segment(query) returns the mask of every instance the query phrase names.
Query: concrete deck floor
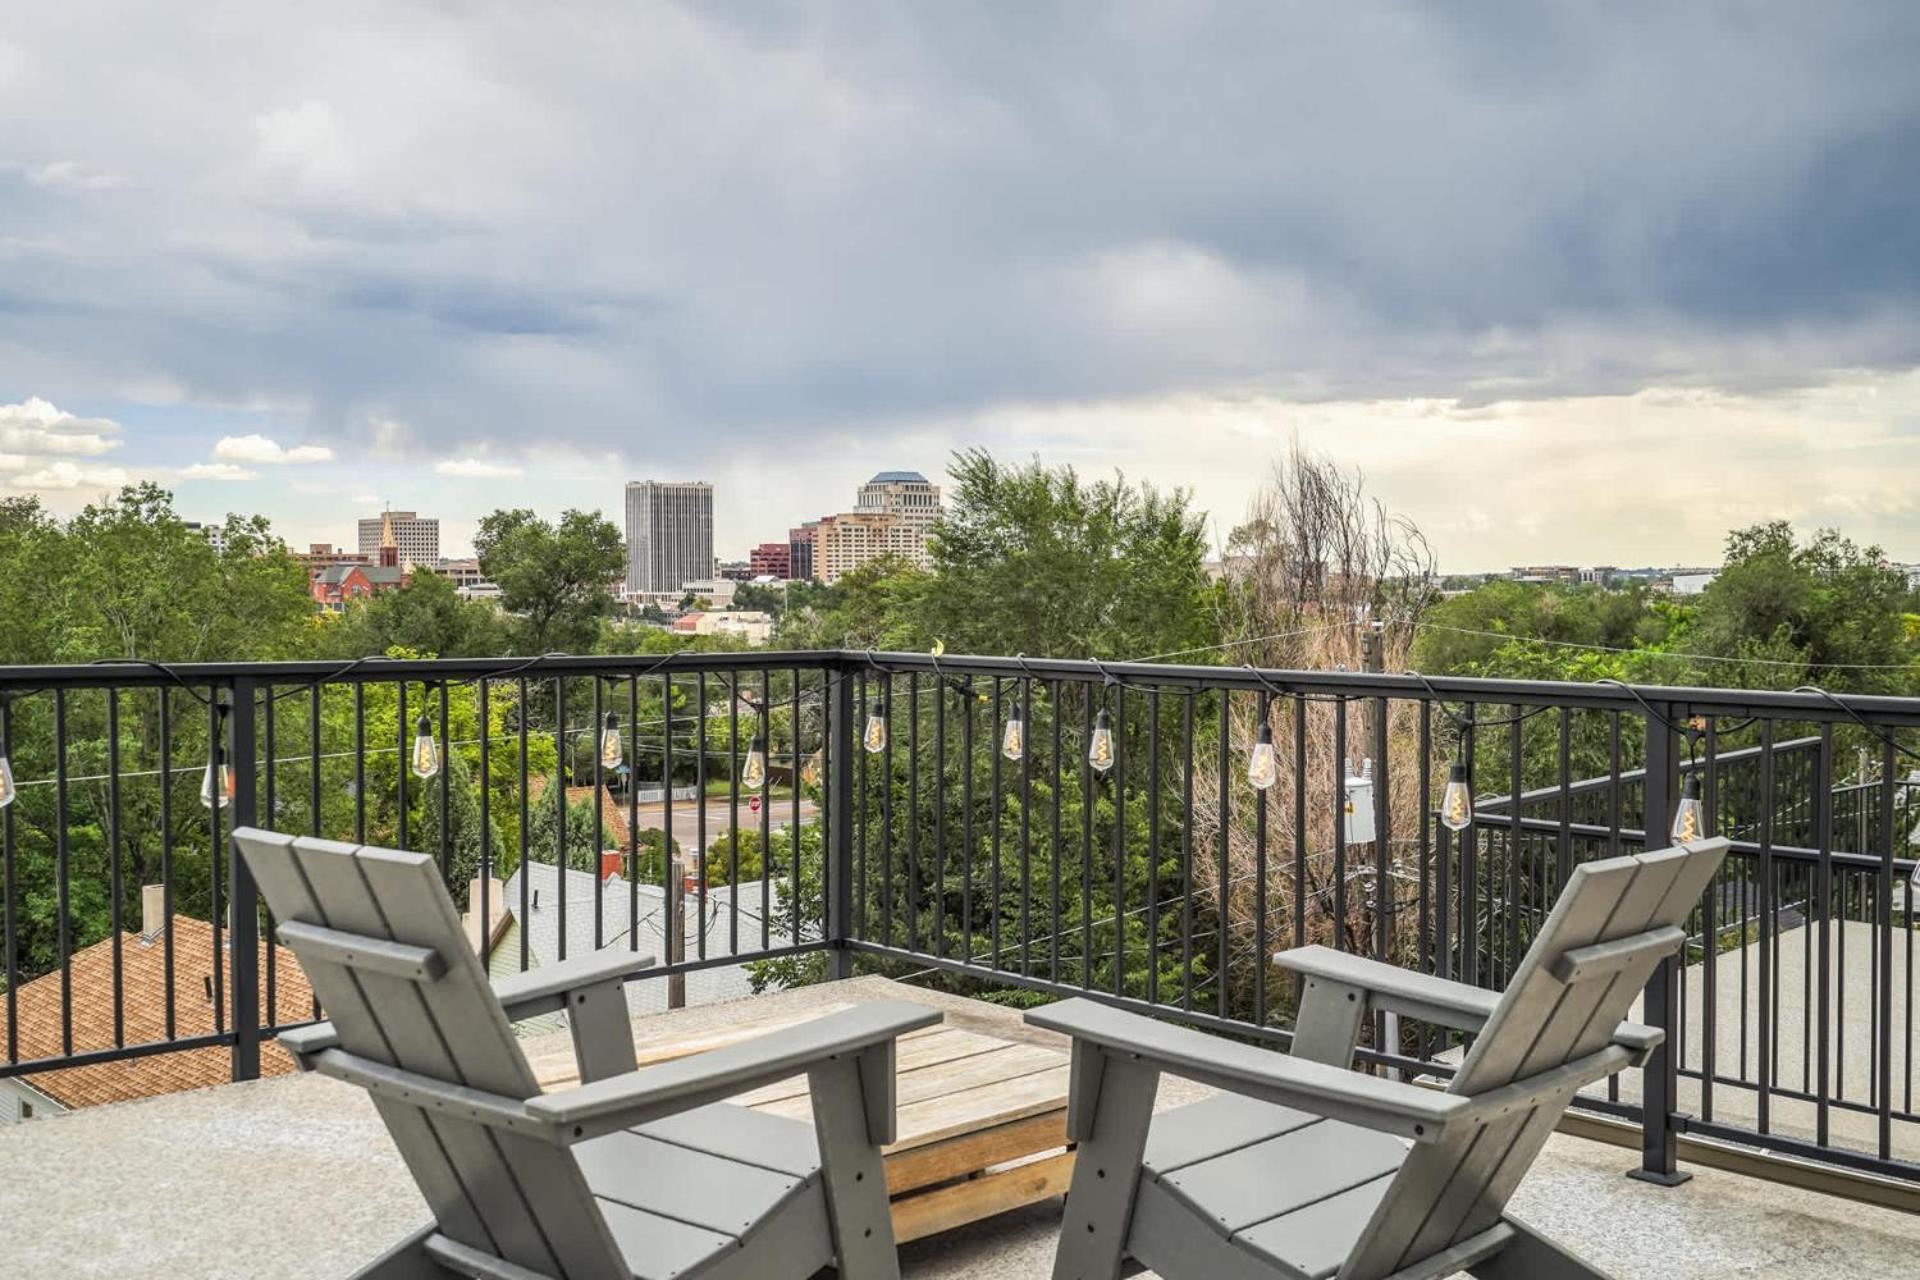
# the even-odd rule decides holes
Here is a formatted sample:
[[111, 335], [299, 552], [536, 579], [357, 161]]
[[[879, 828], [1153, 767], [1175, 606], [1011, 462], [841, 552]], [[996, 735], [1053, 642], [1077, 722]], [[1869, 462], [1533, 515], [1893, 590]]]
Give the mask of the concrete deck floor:
[[[237, 1085], [75, 1113], [0, 1130], [0, 1275], [15, 1280], [153, 1275], [241, 1280], [342, 1276], [424, 1219], [424, 1206], [362, 1092], [313, 1075]], [[1660, 1189], [1623, 1178], [1631, 1153], [1562, 1135], [1554, 1138], [1515, 1198], [1513, 1211], [1628, 1280], [1729, 1280], [1734, 1277], [1912, 1278], [1920, 1251], [1920, 1217], [1797, 1191], [1707, 1169], [1679, 1189]], [[905, 1274], [915, 1280], [1047, 1276], [1058, 1224], [1058, 1203], [1041, 1205], [904, 1247]], [[947, 1010], [951, 1022], [1010, 1038], [1058, 1043], [1006, 1010], [868, 978], [756, 998], [755, 1015], [886, 995], [920, 1000]], [[676, 1036], [737, 1019], [738, 1008], [712, 1006], [635, 1020], [643, 1044], [670, 1026]], [[1192, 1086], [1170, 1080], [1162, 1091], [1163, 1106], [1198, 1096]]]

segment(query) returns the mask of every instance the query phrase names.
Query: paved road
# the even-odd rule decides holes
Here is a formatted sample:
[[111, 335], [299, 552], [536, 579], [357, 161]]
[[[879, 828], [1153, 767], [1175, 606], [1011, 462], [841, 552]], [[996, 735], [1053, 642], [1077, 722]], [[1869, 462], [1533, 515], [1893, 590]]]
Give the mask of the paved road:
[[[674, 838], [685, 851], [699, 848], [699, 804], [693, 801], [675, 801], [672, 814]], [[709, 845], [729, 831], [733, 811], [727, 797], [709, 798], [706, 808], [706, 838]], [[791, 799], [781, 798], [772, 802], [767, 816], [768, 830], [782, 830], [792, 821], [793, 809]], [[659, 829], [663, 824], [663, 805], [647, 804], [639, 806], [639, 825], [641, 829]], [[751, 811], [748, 795], [742, 794], [738, 808], [738, 825], [743, 829], [760, 831], [761, 815]], [[800, 821], [804, 826], [820, 820], [817, 804], [803, 798], [800, 805]]]

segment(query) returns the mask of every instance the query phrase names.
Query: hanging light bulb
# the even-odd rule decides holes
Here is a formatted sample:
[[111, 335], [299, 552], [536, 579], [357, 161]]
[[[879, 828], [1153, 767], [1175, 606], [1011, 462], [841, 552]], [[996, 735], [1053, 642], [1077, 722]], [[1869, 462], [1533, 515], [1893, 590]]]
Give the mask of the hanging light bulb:
[[1001, 750], [1004, 757], [1010, 761], [1019, 761], [1024, 757], [1025, 737], [1022, 706], [1015, 701], [1011, 706], [1002, 739]]
[[803, 782], [809, 785], [817, 785], [820, 781], [823, 770], [823, 749], [819, 749], [808, 758], [802, 769], [801, 775]]
[[427, 779], [434, 777], [440, 771], [440, 754], [432, 733], [430, 722], [427, 716], [421, 715], [416, 722], [416, 731], [411, 754], [411, 770], [418, 778]]
[[1108, 712], [1103, 709], [1098, 712], [1088, 751], [1088, 764], [1098, 772], [1105, 773], [1111, 769], [1115, 760], [1114, 739]]
[[1705, 839], [1706, 833], [1705, 811], [1699, 796], [1699, 784], [1697, 775], [1689, 773], [1683, 781], [1682, 796], [1671, 827], [1671, 837], [1676, 843], [1683, 844]]
[[766, 742], [763, 734], [756, 734], [752, 742], [741, 772], [741, 784], [750, 789], [759, 789], [765, 785], [767, 775]]
[[4, 755], [0, 755], [0, 809], [10, 805], [16, 797], [17, 792], [8, 758]]
[[1264, 791], [1271, 788], [1277, 780], [1278, 774], [1277, 756], [1273, 742], [1271, 727], [1263, 720], [1249, 758], [1247, 772], [1248, 781], [1257, 790]]
[[875, 702], [870, 709], [862, 739], [865, 750], [872, 754], [877, 754], [885, 750], [887, 743], [887, 708], [884, 699]]
[[1473, 816], [1473, 805], [1467, 769], [1464, 763], [1456, 761], [1452, 765], [1440, 808], [1440, 819], [1443, 825], [1452, 831], [1461, 831], [1471, 824]]
[[224, 810], [231, 805], [235, 792], [235, 781], [231, 767], [224, 761], [210, 758], [203, 780], [200, 796], [201, 804], [210, 810], [216, 808]]
[[609, 770], [617, 768], [622, 762], [624, 755], [624, 748], [619, 729], [618, 715], [609, 711], [606, 716], [600, 742], [599, 758], [602, 766]]

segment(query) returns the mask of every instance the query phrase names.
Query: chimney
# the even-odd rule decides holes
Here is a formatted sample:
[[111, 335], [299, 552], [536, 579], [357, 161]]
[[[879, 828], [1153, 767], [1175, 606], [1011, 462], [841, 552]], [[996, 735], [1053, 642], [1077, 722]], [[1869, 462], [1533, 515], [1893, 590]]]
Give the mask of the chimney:
[[600, 856], [600, 879], [604, 881], [611, 877], [619, 877], [623, 872], [625, 857], [620, 851], [603, 851]]
[[149, 884], [142, 887], [142, 914], [140, 939], [143, 945], [151, 944], [165, 930], [167, 923], [165, 886], [158, 884]]

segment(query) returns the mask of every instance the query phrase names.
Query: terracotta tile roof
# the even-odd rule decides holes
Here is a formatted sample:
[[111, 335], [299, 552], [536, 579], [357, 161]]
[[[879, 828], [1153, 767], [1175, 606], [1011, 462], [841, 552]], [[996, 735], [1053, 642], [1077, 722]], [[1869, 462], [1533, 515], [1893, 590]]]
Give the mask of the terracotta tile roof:
[[[608, 788], [602, 787], [600, 791], [600, 806], [603, 822], [603, 841], [607, 850], [622, 851], [626, 849], [629, 839], [628, 811], [625, 805]], [[595, 788], [589, 785], [567, 787], [566, 797], [569, 808], [590, 803]], [[544, 776], [536, 776], [528, 782], [528, 804], [536, 803], [548, 787], [549, 779]]]
[[[213, 1086], [231, 1080], [231, 1052], [224, 1044], [85, 1066], [47, 1070], [22, 1077], [25, 1083], [72, 1109]], [[134, 1045], [166, 1039], [165, 947], [158, 939], [145, 943], [137, 932], [120, 935], [125, 1044]], [[213, 929], [207, 921], [173, 915], [175, 1035], [181, 1039], [214, 1033], [214, 1009], [205, 989], [215, 963]], [[75, 1053], [114, 1047], [113, 940], [110, 936], [74, 954], [70, 964]], [[21, 1060], [61, 1055], [61, 973], [56, 971], [23, 984], [17, 992]], [[291, 951], [276, 945], [274, 952], [276, 1021], [287, 1025], [312, 1018], [312, 990]], [[262, 1075], [280, 1075], [296, 1070], [290, 1056], [269, 1041], [261, 1049]], [[5, 996], [0, 993], [0, 1056], [4, 1056], [8, 1022]], [[268, 945], [261, 942], [260, 971], [264, 1006]], [[230, 1015], [233, 996], [223, 987], [222, 996]], [[219, 959], [223, 969], [229, 959], [223, 950]]]

